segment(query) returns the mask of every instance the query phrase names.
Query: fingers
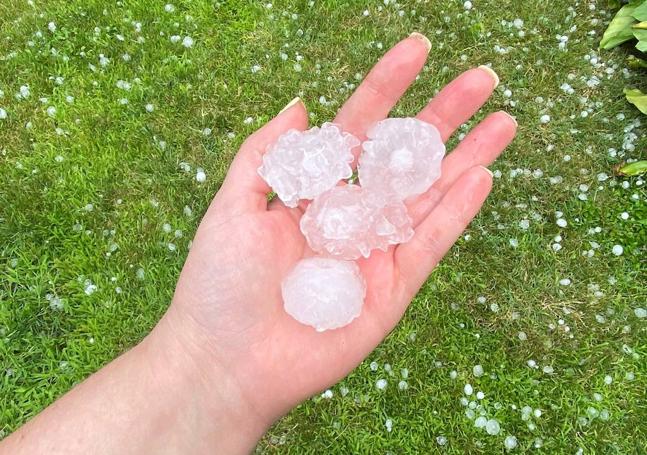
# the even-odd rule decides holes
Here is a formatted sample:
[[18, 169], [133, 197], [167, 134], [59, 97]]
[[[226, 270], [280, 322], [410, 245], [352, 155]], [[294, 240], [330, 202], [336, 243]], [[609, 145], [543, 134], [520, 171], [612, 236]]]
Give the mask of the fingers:
[[404, 294], [403, 305], [407, 305], [436, 265], [451, 247], [472, 219], [478, 212], [490, 191], [492, 184], [492, 176], [489, 170], [479, 165], [468, 170], [456, 180], [433, 211], [419, 224], [411, 241], [398, 246], [395, 251], [395, 265], [404, 288]]
[[487, 166], [495, 160], [511, 142], [516, 134], [517, 122], [507, 113], [500, 111], [490, 115], [476, 126], [461, 142], [452, 153], [443, 160], [441, 176], [429, 191], [407, 202], [409, 212], [415, 228], [429, 213], [461, 175], [469, 169], [477, 165]]
[[341, 125], [343, 129], [364, 140], [366, 130], [375, 122], [384, 119], [395, 104], [413, 82], [424, 65], [431, 45], [428, 39], [419, 33], [413, 33], [412, 35], [401, 41], [386, 53], [372, 69], [364, 80], [342, 107], [334, 121]]
[[494, 71], [488, 67], [482, 66], [464, 72], [441, 90], [417, 116], [418, 119], [431, 123], [440, 131], [443, 141], [447, 141], [453, 132], [479, 110], [490, 96], [498, 84], [498, 77]]
[[276, 141], [279, 136], [290, 129], [305, 130], [308, 126], [308, 120], [306, 108], [300, 98], [295, 98], [275, 117], [252, 135], [243, 143], [233, 161], [217, 197], [220, 203], [224, 203], [229, 207], [235, 206], [237, 211], [264, 210], [267, 205], [267, 195], [270, 189], [266, 182], [261, 178], [257, 171], [262, 162], [262, 158], [269, 145]]

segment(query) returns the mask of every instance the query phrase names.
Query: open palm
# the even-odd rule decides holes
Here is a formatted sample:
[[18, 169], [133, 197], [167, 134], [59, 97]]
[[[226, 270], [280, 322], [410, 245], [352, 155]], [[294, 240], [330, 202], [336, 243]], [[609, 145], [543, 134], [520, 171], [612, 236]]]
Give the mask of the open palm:
[[[428, 275], [479, 210], [491, 188], [491, 174], [481, 166], [491, 163], [515, 136], [516, 122], [504, 112], [493, 113], [475, 127], [443, 163], [442, 176], [428, 192], [407, 203], [417, 233], [409, 243], [390, 248], [387, 252], [375, 251], [359, 264], [367, 285], [367, 295], [361, 315], [346, 327], [321, 333], [292, 319], [283, 309], [280, 286], [282, 280], [299, 259], [312, 255], [299, 229], [302, 208], [287, 209], [278, 199], [268, 203], [266, 195], [270, 190], [256, 172], [267, 146], [288, 129], [307, 129], [308, 117], [303, 103], [295, 102], [253, 135], [242, 145], [221, 188], [201, 223], [179, 281], [169, 316], [183, 322], [177, 330], [191, 331], [191, 338], [208, 357], [230, 375], [240, 392], [261, 417], [271, 421], [302, 400], [339, 380], [360, 363], [397, 323]], [[343, 129], [363, 139], [369, 126], [385, 117], [422, 69], [429, 49], [428, 41], [420, 35], [415, 34], [399, 43], [384, 56], [340, 110], [335, 120]], [[497, 82], [493, 73], [481, 67], [464, 73], [446, 87], [418, 114], [418, 118], [436, 125], [445, 140], [478, 110], [491, 94]]]

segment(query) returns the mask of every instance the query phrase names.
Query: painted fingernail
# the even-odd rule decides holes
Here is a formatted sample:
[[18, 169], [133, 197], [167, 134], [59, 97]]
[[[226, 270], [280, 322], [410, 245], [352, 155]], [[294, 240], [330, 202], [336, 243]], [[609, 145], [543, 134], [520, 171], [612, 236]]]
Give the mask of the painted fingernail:
[[287, 110], [296, 104], [302, 102], [300, 98], [301, 97], [296, 97], [288, 103], [279, 113], [280, 114]]
[[499, 78], [496, 72], [490, 67], [485, 65], [482, 65], [478, 67], [478, 68], [486, 72], [491, 76], [494, 81], [494, 88], [496, 88], [499, 84]]
[[504, 111], [499, 111], [504, 114], [514, 122], [515, 126], [518, 126], [518, 122], [517, 121], [513, 116], [508, 113]]
[[490, 176], [490, 177], [494, 177], [493, 176], [492, 170], [491, 172], [487, 167], [483, 166], [478, 166], [480, 167], [487, 172]]
[[421, 41], [425, 46], [427, 50], [427, 52], [429, 52], [431, 48], [431, 43], [429, 39], [424, 35], [418, 32], [412, 32], [409, 37]]

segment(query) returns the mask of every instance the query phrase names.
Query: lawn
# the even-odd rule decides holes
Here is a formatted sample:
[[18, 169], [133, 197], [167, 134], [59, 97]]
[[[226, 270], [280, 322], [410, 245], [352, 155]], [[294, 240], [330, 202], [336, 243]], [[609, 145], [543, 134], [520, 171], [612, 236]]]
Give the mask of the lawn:
[[[473, 1], [469, 10], [462, 0], [258, 1], [154, 0], [2, 0], [0, 8], [0, 437], [7, 435], [77, 383], [144, 337], [166, 309], [196, 228], [241, 142], [298, 94], [307, 105], [313, 125], [329, 120], [384, 50], [415, 30], [426, 34], [433, 44], [427, 67], [392, 115], [412, 116], [446, 83], [467, 68], [490, 63], [502, 79], [495, 95], [474, 120], [502, 108], [519, 120], [519, 137], [491, 169], [495, 172], [494, 190], [482, 212], [423, 287], [399, 326], [356, 371], [329, 391], [302, 404], [274, 426], [256, 449], [261, 453], [502, 453], [506, 444], [516, 452], [583, 454], [645, 453], [647, 445], [647, 284], [646, 275], [647, 205], [644, 179], [615, 177], [613, 167], [626, 159], [646, 159], [645, 117], [623, 99], [622, 87], [644, 83], [644, 74], [625, 69], [625, 51], [598, 51], [599, 40], [614, 11], [602, 0]], [[490, 435], [479, 416], [499, 423], [499, 433]], [[474, 123], [470, 122], [450, 143], [451, 148]]]

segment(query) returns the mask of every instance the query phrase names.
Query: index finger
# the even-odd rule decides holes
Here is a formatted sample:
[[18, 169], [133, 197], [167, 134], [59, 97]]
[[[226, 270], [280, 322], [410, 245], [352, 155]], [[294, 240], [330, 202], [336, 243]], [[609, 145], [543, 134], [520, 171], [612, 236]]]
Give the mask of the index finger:
[[401, 41], [388, 51], [376, 64], [353, 94], [342, 107], [334, 121], [341, 126], [343, 130], [349, 132], [359, 138], [364, 140], [367, 129], [376, 122], [385, 118], [407, 89], [412, 84], [424, 65], [431, 46], [430, 41], [422, 34], [414, 32], [407, 38]]

